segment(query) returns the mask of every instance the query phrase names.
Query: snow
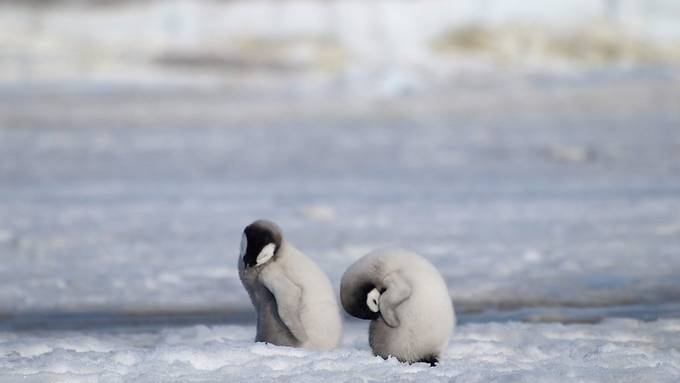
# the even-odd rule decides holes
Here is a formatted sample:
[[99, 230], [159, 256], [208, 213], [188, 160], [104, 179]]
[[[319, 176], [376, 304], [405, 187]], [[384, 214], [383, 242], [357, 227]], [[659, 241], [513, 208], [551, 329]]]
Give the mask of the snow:
[[423, 255], [440, 269], [460, 310], [553, 306], [566, 307], [666, 304], [680, 296], [680, 206], [678, 85], [672, 78], [630, 78], [591, 86], [565, 84], [463, 89], [449, 94], [379, 102], [360, 110], [345, 100], [316, 101], [275, 96], [255, 103], [216, 91], [96, 89], [53, 93], [43, 90], [5, 91], [0, 112], [0, 312], [137, 311], [151, 312], [168, 308], [188, 311], [251, 310], [237, 275], [236, 265], [242, 228], [259, 217], [277, 221], [290, 241], [317, 261], [336, 286], [344, 270], [357, 258], [379, 246], [401, 246]]
[[[516, 51], [539, 69], [524, 71], [474, 59], [435, 57], [434, 40], [454, 26], [480, 25], [502, 50], [527, 36], [542, 38], [555, 28], [600, 30], [599, 17], [613, 17], [626, 32], [655, 44], [678, 39], [677, 5], [666, 0], [602, 2], [578, 0], [546, 5], [542, 2], [380, 1], [367, 8], [359, 1], [207, 2], [183, 1], [113, 2], [105, 7], [63, 1], [47, 9], [8, 1], [0, 5], [0, 188], [0, 382], [234, 381], [357, 382], [381, 381], [466, 382], [680, 382], [680, 72], [674, 59], [665, 65], [607, 63], [563, 72], [552, 59]], [[259, 217], [278, 222], [290, 242], [316, 260], [337, 288], [342, 272], [359, 257], [378, 247], [398, 245], [430, 259], [446, 280], [460, 322], [440, 366], [406, 365], [372, 356], [367, 345], [367, 323], [347, 319], [342, 348], [325, 353], [254, 343], [253, 311], [235, 267], [242, 228]], [[251, 65], [253, 57], [305, 73], [232, 68], [230, 59]], [[196, 67], [162, 63], [168, 52], [199, 61]], [[551, 24], [548, 29], [514, 29], [520, 22]], [[405, 13], [427, 23], [404, 21]]]
[[[106, 87], [1, 89], [0, 120], [0, 381], [336, 381], [631, 381], [675, 382], [680, 375], [680, 235], [680, 208], [678, 84], [674, 77], [634, 73], [599, 83], [529, 81], [514, 87], [470, 87], [457, 92], [360, 104], [346, 99], [315, 100], [273, 94], [255, 104], [225, 90], [146, 89]], [[403, 246], [427, 257], [445, 277], [460, 321], [441, 367], [409, 366], [372, 357], [367, 346], [366, 323], [348, 321], [342, 349], [323, 353], [253, 344], [253, 311], [237, 276], [236, 263], [243, 226], [262, 216], [278, 222], [292, 243], [313, 257], [336, 285], [348, 264], [378, 246]]]
[[[626, 67], [670, 62], [677, 64], [680, 56], [676, 42], [680, 36], [678, 3], [672, 0], [565, 0], [555, 3], [533, 0], [519, 3], [515, 1], [435, 0], [422, 1], [376, 0], [368, 4], [357, 0], [332, 1], [298, 0], [282, 2], [274, 0], [251, 1], [153, 0], [144, 2], [110, 1], [105, 4], [82, 2], [60, 2], [47, 7], [34, 2], [8, 1], [0, 3], [0, 45], [3, 49], [0, 64], [0, 82], [69, 80], [122, 81], [150, 84], [177, 81], [185, 84], [250, 82], [279, 82], [293, 78], [311, 89], [342, 81], [350, 90], [373, 91], [378, 95], [411, 92], [439, 84], [445, 79], [476, 70], [491, 74], [517, 66], [525, 70], [571, 71], [601, 66], [601, 61]], [[463, 33], [461, 44], [452, 43], [450, 36]], [[280, 77], [263, 74], [267, 69], [278, 68]]]
[[209, 326], [169, 327], [158, 329], [124, 329], [104, 331], [75, 331], [14, 333], [0, 332], [0, 381], [101, 382], [135, 381], [140, 382], [172, 381], [289, 382], [364, 382], [369, 381], [452, 382], [557, 382], [568, 380], [587, 382], [676, 382], [680, 377], [680, 320], [665, 320], [648, 322], [626, 319], [610, 319], [600, 324], [582, 325], [511, 323], [471, 324], [459, 326], [439, 367], [432, 368], [425, 364], [406, 365], [372, 356], [367, 343], [367, 324], [351, 320], [346, 327], [345, 341], [338, 350], [321, 352], [253, 343], [254, 326]]

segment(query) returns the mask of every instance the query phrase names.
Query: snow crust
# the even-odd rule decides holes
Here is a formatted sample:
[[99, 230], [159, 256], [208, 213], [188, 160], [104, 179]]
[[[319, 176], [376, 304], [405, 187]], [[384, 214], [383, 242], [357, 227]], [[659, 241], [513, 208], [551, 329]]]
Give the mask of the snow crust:
[[[387, 73], [388, 99], [369, 98], [374, 83], [359, 75], [356, 92], [325, 98], [297, 88], [278, 90], [222, 86], [209, 88], [123, 86], [85, 81], [5, 84], [0, 89], [0, 382], [90, 382], [149, 381], [361, 382], [376, 381], [455, 382], [680, 382], [680, 175], [680, 89], [678, 71], [652, 68], [636, 71], [605, 70], [570, 76], [516, 74], [502, 78], [460, 75], [452, 89], [429, 88], [411, 99], [412, 76]], [[442, 272], [461, 320], [440, 367], [409, 366], [371, 356], [367, 344], [366, 323], [348, 322], [342, 349], [321, 353], [253, 343], [252, 308], [238, 278], [236, 265], [242, 228], [259, 217], [278, 222], [289, 240], [315, 260], [337, 286], [344, 270], [363, 254], [382, 246], [401, 246], [425, 256]], [[595, 322], [609, 317], [598, 324], [519, 323], [514, 321]], [[172, 328], [171, 323], [220, 323]], [[30, 72], [21, 59], [11, 66]]]
[[258, 217], [278, 222], [290, 242], [314, 259], [337, 286], [344, 270], [359, 257], [380, 246], [400, 246], [426, 256], [443, 275], [459, 310], [548, 306], [586, 307], [676, 302], [680, 292], [680, 195], [678, 85], [672, 78], [633, 78], [596, 85], [564, 84], [483, 88], [357, 107], [353, 100], [321, 102], [277, 98], [242, 101], [245, 95], [159, 90], [139, 91], [111, 88], [68, 89], [59, 92], [4, 89], [0, 112], [0, 313], [132, 310], [250, 310], [250, 304], [238, 278], [236, 263], [243, 228]]
[[514, 382], [561, 382], [565, 381], [596, 382], [677, 382], [680, 377], [680, 320], [663, 320], [649, 323], [623, 319], [611, 319], [596, 325], [577, 325], [510, 323], [471, 324], [458, 327], [440, 366], [433, 368], [426, 364], [404, 365], [393, 359], [384, 360], [373, 356], [367, 346], [367, 324], [353, 321], [347, 327], [342, 347], [327, 353], [253, 343], [254, 326], [210, 326], [172, 327], [153, 330], [123, 330], [104, 332], [83, 332], [79, 331], [14, 333], [0, 332], [0, 382], [119, 382], [124, 381], [147, 382], [187, 382], [210, 381], [249, 382], [483, 382], [493, 381]]

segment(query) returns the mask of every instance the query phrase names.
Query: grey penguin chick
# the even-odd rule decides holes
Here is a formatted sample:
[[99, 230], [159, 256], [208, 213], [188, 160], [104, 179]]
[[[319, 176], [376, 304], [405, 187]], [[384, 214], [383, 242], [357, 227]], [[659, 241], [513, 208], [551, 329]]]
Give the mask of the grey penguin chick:
[[408, 363], [425, 362], [433, 366], [437, 364], [442, 353], [447, 346], [455, 324], [455, 315], [448, 289], [441, 275], [433, 265], [417, 254], [401, 249], [384, 249], [371, 252], [358, 260], [348, 268], [342, 277], [340, 297], [343, 308], [351, 315], [358, 318], [371, 320], [369, 328], [369, 343], [374, 354], [386, 359], [390, 356], [396, 357], [399, 361]]
[[285, 240], [280, 228], [272, 222], [264, 220], [258, 220], [247, 226], [243, 232], [238, 267], [240, 279], [249, 295], [257, 314], [257, 329], [255, 341], [279, 345], [321, 350], [327, 350], [339, 346], [342, 334], [342, 325], [339, 308], [333, 288], [327, 276], [313, 261]]

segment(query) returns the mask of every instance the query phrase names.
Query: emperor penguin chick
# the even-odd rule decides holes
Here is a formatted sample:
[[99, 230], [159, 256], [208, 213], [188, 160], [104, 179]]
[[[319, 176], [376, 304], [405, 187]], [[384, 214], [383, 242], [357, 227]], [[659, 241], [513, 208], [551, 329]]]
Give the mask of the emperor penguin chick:
[[447, 346], [455, 323], [454, 309], [445, 283], [442, 277], [432, 264], [420, 256], [402, 249], [387, 249], [372, 252], [361, 258], [348, 268], [341, 279], [341, 302], [344, 309], [351, 315], [358, 318], [371, 320], [369, 328], [369, 342], [374, 354], [386, 358], [393, 356], [406, 363], [425, 362], [436, 366], [442, 353]]
[[264, 220], [258, 220], [247, 226], [243, 232], [238, 266], [240, 279], [249, 295], [257, 314], [257, 329], [255, 341], [279, 345], [321, 350], [327, 350], [337, 347], [341, 339], [342, 331], [340, 312], [333, 288], [327, 276], [313, 261], [285, 240], [280, 228], [272, 222]]

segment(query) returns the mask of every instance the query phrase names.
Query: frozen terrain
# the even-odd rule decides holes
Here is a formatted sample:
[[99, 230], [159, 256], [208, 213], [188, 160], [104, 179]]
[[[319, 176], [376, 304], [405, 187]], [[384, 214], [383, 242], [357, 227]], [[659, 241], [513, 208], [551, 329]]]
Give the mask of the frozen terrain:
[[292, 243], [312, 256], [337, 284], [345, 267], [376, 246], [402, 246], [423, 254], [440, 269], [461, 312], [548, 306], [559, 307], [635, 306], [646, 311], [651, 304], [672, 312], [680, 294], [680, 88], [674, 76], [661, 74], [650, 76], [634, 75], [593, 85], [537, 79], [511, 85], [469, 87], [443, 94], [382, 100], [328, 99], [274, 94], [253, 103], [247, 94], [228, 90], [136, 89], [109, 87], [59, 88], [3, 88], [0, 97], [0, 312], [7, 314], [61, 312], [95, 313], [114, 311], [249, 312], [249, 303], [237, 277], [236, 260], [242, 228], [256, 218], [267, 217], [279, 223]]
[[[357, 1], [209, 1], [81, 2], [0, 2], [0, 382], [234, 381], [357, 382], [379, 381], [530, 382], [680, 382], [680, 97], [678, 5], [669, 0], [563, 1], [560, 9], [534, 0], [519, 7], [511, 1], [381, 1], [368, 8]], [[342, 349], [323, 353], [253, 344], [254, 314], [236, 273], [236, 260], [242, 228], [256, 218], [269, 218], [279, 223], [290, 241], [317, 261], [336, 287], [344, 270], [359, 257], [378, 246], [403, 246], [428, 258], [444, 276], [457, 312], [459, 324], [440, 367], [410, 366], [370, 356], [364, 322], [348, 321]], [[405, 14], [426, 22], [427, 29], [398, 17]]]
[[[100, 85], [2, 87], [0, 96], [0, 381], [429, 381], [639, 381], [674, 382], [680, 378], [680, 109], [680, 86], [672, 71], [615, 74], [597, 78], [532, 77], [497, 83], [461, 83], [459, 89], [410, 97], [381, 99], [308, 97], [303, 94], [259, 94], [229, 89], [143, 88]], [[398, 244], [423, 254], [437, 266], [446, 279], [461, 322], [440, 367], [406, 366], [372, 357], [366, 344], [366, 323], [349, 322], [342, 350], [320, 353], [253, 344], [253, 313], [236, 274], [236, 258], [242, 227], [259, 216], [278, 221], [291, 241], [318, 261], [337, 287], [342, 271], [358, 257], [377, 246]]]
[[314, 89], [339, 79], [352, 88], [363, 92], [382, 87], [438, 87], [449, 78], [472, 71], [493, 74], [500, 68], [573, 72], [584, 68], [623, 67], [680, 63], [680, 4], [674, 0], [563, 0], [549, 3], [536, 0], [430, 0], [426, 1], [374, 0], [369, 3], [359, 0], [320, 1], [316, 0], [261, 0], [257, 1], [165, 0], [47, 1], [5, 0], [0, 3], [0, 81], [108, 80], [123, 81], [134, 79], [134, 83], [188, 82], [269, 84], [303, 78], [304, 87]]
[[354, 322], [346, 326], [345, 342], [340, 349], [329, 352], [317, 352], [253, 343], [254, 330], [252, 326], [196, 326], [155, 330], [143, 329], [100, 332], [75, 331], [39, 333], [0, 333], [0, 381], [43, 382], [187, 382], [210, 381], [249, 382], [497, 382], [645, 382], [668, 383], [677, 382], [680, 376], [680, 320], [665, 320], [647, 323], [628, 319], [612, 319], [596, 325], [576, 325], [515, 323], [469, 324], [459, 328], [439, 366], [432, 368], [425, 364], [403, 365], [393, 359], [385, 361], [371, 355], [366, 339], [366, 325]]

